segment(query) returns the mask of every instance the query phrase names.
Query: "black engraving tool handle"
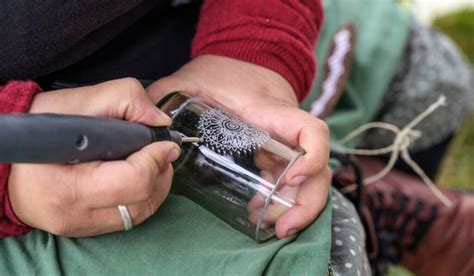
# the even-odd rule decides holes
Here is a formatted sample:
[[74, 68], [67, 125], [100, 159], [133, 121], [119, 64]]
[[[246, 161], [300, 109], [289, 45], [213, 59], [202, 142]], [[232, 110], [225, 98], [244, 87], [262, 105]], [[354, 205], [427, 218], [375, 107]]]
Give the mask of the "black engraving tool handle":
[[7, 163], [75, 163], [99, 160], [116, 160], [125, 158], [132, 153], [153, 142], [165, 140], [181, 143], [181, 138], [178, 133], [169, 130], [165, 127], [152, 128], [136, 123], [109, 118], [104, 118], [70, 115], [46, 114], [11, 114], [7, 115], [0, 115], [0, 162]]

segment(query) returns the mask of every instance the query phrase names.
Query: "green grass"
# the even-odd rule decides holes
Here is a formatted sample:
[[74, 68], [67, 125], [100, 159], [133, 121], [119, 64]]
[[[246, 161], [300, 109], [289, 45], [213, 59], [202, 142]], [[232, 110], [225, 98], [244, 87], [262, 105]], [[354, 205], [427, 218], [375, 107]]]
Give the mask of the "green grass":
[[441, 186], [458, 189], [474, 191], [474, 117], [474, 113], [471, 116], [467, 118], [460, 132], [451, 145], [447, 156], [443, 161], [442, 168], [438, 177], [437, 181]]
[[[451, 145], [438, 176], [437, 181], [441, 186], [458, 189], [470, 190], [474, 190], [474, 113], [465, 120], [461, 130]], [[474, 10], [462, 10], [452, 14], [442, 17], [436, 19], [433, 24], [438, 29], [449, 36], [462, 50], [470, 60], [471, 64], [474, 64]]]
[[472, 65], [474, 63], [474, 10], [466, 9], [467, 10], [462, 10], [446, 16], [440, 17], [434, 20], [433, 25], [439, 30], [444, 33], [448, 34], [459, 46], [464, 52], [469, 59]]
[[408, 271], [401, 267], [397, 266], [392, 266], [389, 271], [388, 275], [391, 276], [410, 276], [414, 275], [414, 274]]

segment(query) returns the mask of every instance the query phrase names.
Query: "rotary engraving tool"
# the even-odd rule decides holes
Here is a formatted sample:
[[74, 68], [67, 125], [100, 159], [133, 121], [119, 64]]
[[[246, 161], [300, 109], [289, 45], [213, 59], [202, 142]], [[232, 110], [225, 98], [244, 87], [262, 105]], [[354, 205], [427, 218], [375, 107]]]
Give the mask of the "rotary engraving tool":
[[47, 114], [10, 114], [8, 115], [0, 115], [0, 162], [7, 163], [66, 163], [73, 164], [83, 162], [103, 160], [118, 160], [123, 159], [151, 143], [159, 141], [171, 141], [181, 145], [181, 143], [202, 143], [204, 138], [194, 137], [183, 137], [179, 132], [170, 130], [165, 127], [150, 127], [140, 124], [116, 119], [71, 115]]

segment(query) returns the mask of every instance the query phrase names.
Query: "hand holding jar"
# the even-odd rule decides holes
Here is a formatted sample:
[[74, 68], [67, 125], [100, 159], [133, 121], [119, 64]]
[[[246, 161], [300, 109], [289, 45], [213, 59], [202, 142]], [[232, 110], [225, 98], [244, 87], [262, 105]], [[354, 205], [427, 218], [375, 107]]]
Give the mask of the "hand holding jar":
[[[267, 132], [275, 140], [292, 147], [296, 152], [304, 152], [285, 174], [283, 180], [285, 185], [280, 187], [278, 192], [286, 192], [287, 187], [297, 187], [293, 206], [282, 212], [275, 209], [274, 213], [281, 213], [276, 221], [275, 228], [276, 236], [281, 239], [302, 230], [314, 221], [323, 208], [326, 202], [330, 183], [330, 174], [327, 164], [329, 153], [329, 143], [327, 126], [322, 121], [299, 109], [296, 98], [290, 84], [278, 74], [268, 69], [248, 63], [224, 57], [212, 56], [201, 56], [194, 59], [172, 75], [159, 80], [147, 88], [153, 99], [158, 101], [172, 91], [182, 91], [191, 96], [198, 96], [214, 107], [219, 108], [236, 116], [249, 124]], [[283, 166], [272, 167], [275, 172], [271, 175], [259, 174], [262, 179], [276, 176]], [[254, 199], [249, 205], [249, 209], [261, 205], [262, 200]], [[256, 155], [254, 159], [263, 164], [268, 157]]]

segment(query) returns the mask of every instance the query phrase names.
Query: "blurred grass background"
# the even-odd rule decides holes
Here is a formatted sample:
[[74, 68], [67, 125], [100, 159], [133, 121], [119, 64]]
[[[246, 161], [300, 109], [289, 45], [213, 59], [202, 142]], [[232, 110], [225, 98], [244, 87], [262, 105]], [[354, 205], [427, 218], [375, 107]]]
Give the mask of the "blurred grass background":
[[[474, 114], [471, 114], [466, 120], [459, 134], [451, 145], [447, 156], [443, 162], [442, 168], [438, 176], [437, 181], [441, 185], [446, 187], [463, 189], [474, 190]], [[453, 14], [438, 18], [432, 23], [435, 27], [453, 39], [466, 55], [473, 66], [474, 64], [474, 10], [462, 10]]]
[[469, 59], [472, 65], [474, 62], [474, 10], [465, 9], [449, 15], [437, 18], [434, 20], [433, 25], [437, 29], [451, 37], [464, 52]]
[[[453, 189], [457, 189], [474, 191], [474, 113], [472, 113], [465, 121], [460, 131], [449, 147], [448, 153], [443, 161], [442, 166], [437, 177], [436, 182], [441, 186]], [[450, 37], [461, 49], [466, 55], [472, 65], [474, 65], [474, 10], [463, 10], [438, 18], [433, 21], [433, 26]], [[389, 276], [408, 276], [413, 274], [397, 266], [390, 268]]]

